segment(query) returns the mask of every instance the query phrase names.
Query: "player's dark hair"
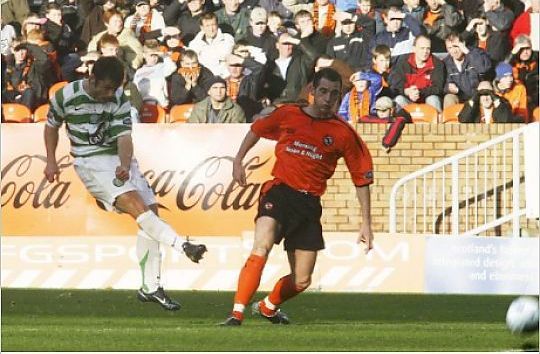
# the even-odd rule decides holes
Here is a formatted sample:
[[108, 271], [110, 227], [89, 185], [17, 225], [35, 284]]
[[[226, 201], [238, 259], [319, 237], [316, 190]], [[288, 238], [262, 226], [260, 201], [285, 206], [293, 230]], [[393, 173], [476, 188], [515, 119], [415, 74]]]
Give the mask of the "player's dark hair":
[[101, 57], [95, 62], [92, 74], [97, 82], [100, 81], [109, 81], [118, 87], [122, 86], [124, 79], [124, 67], [122, 63], [118, 58], [114, 57]]
[[323, 78], [329, 81], [334, 82], [339, 82], [340, 88], [342, 85], [342, 81], [341, 77], [338, 72], [331, 68], [323, 68], [314, 74], [313, 79], [313, 88], [316, 89], [319, 85], [320, 82]]

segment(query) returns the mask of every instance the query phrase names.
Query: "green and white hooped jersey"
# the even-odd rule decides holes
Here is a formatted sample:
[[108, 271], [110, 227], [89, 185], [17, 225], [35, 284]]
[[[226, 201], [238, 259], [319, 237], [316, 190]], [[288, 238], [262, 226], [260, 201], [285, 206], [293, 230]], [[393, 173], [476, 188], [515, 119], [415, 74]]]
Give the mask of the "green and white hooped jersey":
[[118, 137], [131, 133], [132, 122], [130, 101], [121, 88], [116, 91], [114, 101], [102, 103], [96, 101], [86, 93], [83, 87], [83, 81], [79, 80], [68, 84], [56, 92], [55, 96], [50, 99], [50, 106], [47, 118], [47, 125], [58, 128], [65, 122], [67, 134], [71, 144], [71, 154], [75, 157], [85, 157], [102, 154], [117, 155], [117, 141]]

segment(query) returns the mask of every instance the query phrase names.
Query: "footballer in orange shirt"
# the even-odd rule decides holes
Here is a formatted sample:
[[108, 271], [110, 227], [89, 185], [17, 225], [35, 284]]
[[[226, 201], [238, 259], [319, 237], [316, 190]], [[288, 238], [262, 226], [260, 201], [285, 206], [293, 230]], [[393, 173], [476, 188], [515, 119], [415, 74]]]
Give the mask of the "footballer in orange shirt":
[[326, 181], [333, 175], [339, 158], [343, 157], [356, 187], [357, 197], [361, 205], [363, 222], [360, 228], [358, 241], [366, 244], [366, 253], [373, 247], [373, 235], [371, 227], [370, 198], [369, 185], [373, 182], [372, 159], [368, 149], [351, 126], [335, 114], [341, 91], [341, 77], [334, 69], [326, 68], [316, 72], [313, 81], [314, 102], [308, 106], [286, 105], [276, 110], [268, 116], [254, 122], [242, 143], [233, 163], [233, 179], [241, 185], [246, 185], [246, 175], [242, 162], [247, 153], [262, 137], [278, 141], [275, 148], [276, 161], [272, 173], [274, 179], [266, 182], [261, 191], [256, 219], [254, 244], [250, 255], [240, 273], [232, 314], [221, 325], [230, 326], [241, 325], [245, 308], [258, 288], [265, 264], [272, 247], [283, 239], [292, 272], [278, 280], [270, 294], [262, 300], [254, 303], [252, 310], [275, 324], [289, 324], [289, 318], [278, 309], [282, 303], [305, 290], [310, 285], [318, 251], [324, 248], [320, 218], [322, 211], [320, 199], [326, 188]]

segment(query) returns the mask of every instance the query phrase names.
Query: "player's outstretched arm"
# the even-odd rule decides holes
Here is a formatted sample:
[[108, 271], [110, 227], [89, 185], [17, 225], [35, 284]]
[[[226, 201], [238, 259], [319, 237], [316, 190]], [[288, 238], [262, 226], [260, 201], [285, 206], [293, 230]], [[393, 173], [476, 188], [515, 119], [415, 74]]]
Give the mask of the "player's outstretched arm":
[[258, 136], [250, 130], [249, 130], [244, 139], [234, 159], [233, 164], [233, 178], [239, 185], [244, 186], [246, 183], [246, 176], [244, 167], [242, 163], [244, 158], [251, 148], [259, 141], [260, 137]]
[[359, 236], [357, 240], [357, 244], [361, 242], [366, 244], [365, 254], [367, 254], [373, 247], [373, 240], [374, 238], [371, 225], [371, 213], [370, 196], [370, 192], [369, 185], [360, 187], [356, 187], [357, 197], [359, 202], [361, 206], [362, 216], [362, 224], [359, 231]]
[[56, 159], [56, 151], [58, 143], [59, 135], [57, 127], [52, 127], [45, 123], [44, 135], [45, 147], [46, 147], [47, 163], [44, 172], [47, 179], [51, 184], [54, 180], [58, 178], [60, 171]]

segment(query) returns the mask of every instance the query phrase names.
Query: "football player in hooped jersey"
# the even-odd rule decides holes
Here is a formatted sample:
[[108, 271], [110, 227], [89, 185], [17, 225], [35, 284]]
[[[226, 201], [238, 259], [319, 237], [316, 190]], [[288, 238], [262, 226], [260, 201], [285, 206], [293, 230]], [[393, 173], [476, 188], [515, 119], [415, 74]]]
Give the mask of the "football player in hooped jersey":
[[332, 69], [326, 68], [316, 72], [313, 81], [314, 102], [306, 107], [291, 105], [282, 106], [266, 117], [255, 121], [243, 141], [233, 163], [233, 179], [242, 186], [246, 183], [246, 175], [242, 160], [261, 137], [278, 141], [275, 148], [276, 161], [272, 173], [274, 179], [266, 182], [262, 187], [256, 219], [254, 244], [250, 255], [240, 273], [232, 314], [221, 325], [233, 326], [242, 324], [244, 310], [258, 287], [266, 260], [274, 244], [284, 239], [284, 247], [287, 252], [291, 273], [281, 278], [267, 297], [253, 304], [252, 311], [275, 324], [289, 324], [289, 318], [278, 309], [282, 303], [302, 292], [310, 285], [318, 251], [325, 247], [322, 235], [320, 197], [326, 189], [326, 181], [333, 175], [339, 158], [343, 157], [356, 187], [357, 197], [361, 205], [363, 222], [360, 227], [358, 241], [366, 243], [366, 253], [373, 247], [373, 236], [371, 225], [369, 184], [373, 183], [372, 159], [368, 149], [351, 126], [335, 114], [340, 97], [341, 87], [340, 75]]
[[135, 219], [139, 226], [136, 249], [142, 273], [142, 286], [138, 291], [137, 298], [143, 302], [158, 302], [165, 310], [179, 310], [180, 304], [167, 296], [160, 284], [160, 273], [161, 263], [160, 242], [183, 253], [194, 262], [198, 262], [206, 250], [205, 246], [184, 242], [171, 227], [157, 216], [157, 204], [153, 192], [139, 170], [138, 164], [133, 157], [133, 146], [131, 136], [131, 104], [121, 88], [124, 78], [124, 66], [116, 57], [102, 57], [95, 62], [93, 71], [89, 79], [74, 81], [58, 91], [50, 101], [50, 108], [44, 134], [47, 156], [47, 163], [44, 173], [48, 181], [52, 183], [60, 174], [55, 154], [57, 146], [60, 126], [65, 122], [73, 156], [75, 170], [90, 193], [108, 209], [127, 213]]

